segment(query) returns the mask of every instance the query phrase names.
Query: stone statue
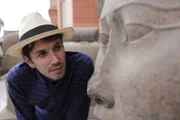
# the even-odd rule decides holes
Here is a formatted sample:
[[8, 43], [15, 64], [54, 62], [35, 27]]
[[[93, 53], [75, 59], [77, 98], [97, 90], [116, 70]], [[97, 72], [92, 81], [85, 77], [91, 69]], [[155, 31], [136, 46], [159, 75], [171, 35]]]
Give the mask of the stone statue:
[[94, 74], [88, 84], [88, 93], [91, 99], [95, 100], [95, 108], [94, 112], [95, 116], [101, 120], [180, 120], [180, 0], [96, 0], [100, 24], [100, 38], [102, 45], [96, 61]]

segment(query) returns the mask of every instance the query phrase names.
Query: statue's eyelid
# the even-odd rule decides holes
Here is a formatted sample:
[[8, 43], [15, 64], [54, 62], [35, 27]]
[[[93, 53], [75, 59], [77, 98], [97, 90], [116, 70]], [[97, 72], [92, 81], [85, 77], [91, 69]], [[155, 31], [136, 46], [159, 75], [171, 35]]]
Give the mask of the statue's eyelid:
[[151, 29], [150, 27], [138, 24], [129, 24], [125, 26], [127, 37], [127, 42], [139, 40], [143, 37], [145, 36], [152, 31], [152, 27]]

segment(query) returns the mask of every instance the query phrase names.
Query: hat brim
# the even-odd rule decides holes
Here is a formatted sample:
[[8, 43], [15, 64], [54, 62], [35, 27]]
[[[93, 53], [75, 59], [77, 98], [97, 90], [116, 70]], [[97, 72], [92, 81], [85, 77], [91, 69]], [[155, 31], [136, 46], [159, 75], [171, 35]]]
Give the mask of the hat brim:
[[66, 27], [68, 28], [64, 28], [50, 31], [42, 33], [37, 35], [24, 40], [12, 46], [6, 51], [6, 55], [8, 55], [16, 57], [22, 57], [22, 48], [26, 45], [33, 42], [49, 36], [58, 34], [62, 33], [63, 35], [63, 41], [70, 39], [74, 36], [74, 29], [71, 27]]

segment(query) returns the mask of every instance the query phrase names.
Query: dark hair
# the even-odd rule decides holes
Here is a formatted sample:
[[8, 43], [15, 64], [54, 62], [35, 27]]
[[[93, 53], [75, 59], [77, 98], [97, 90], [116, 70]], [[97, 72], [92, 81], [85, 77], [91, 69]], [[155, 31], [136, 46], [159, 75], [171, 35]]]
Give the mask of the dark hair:
[[[31, 59], [30, 57], [30, 53], [33, 49], [36, 41], [34, 42], [33, 42], [24, 46], [22, 49], [22, 55], [27, 57]], [[41, 39], [43, 40], [41, 41], [46, 41], [49, 42], [47, 41], [57, 40], [55, 39], [60, 38], [60, 39], [62, 43], [63, 34], [58, 34], [50, 36], [49, 36]]]

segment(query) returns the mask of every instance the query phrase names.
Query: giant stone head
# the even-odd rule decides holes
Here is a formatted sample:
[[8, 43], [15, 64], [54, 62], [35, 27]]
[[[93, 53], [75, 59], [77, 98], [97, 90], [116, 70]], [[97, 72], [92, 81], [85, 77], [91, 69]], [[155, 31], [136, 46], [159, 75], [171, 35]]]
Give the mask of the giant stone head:
[[96, 0], [97, 7], [100, 25], [100, 38], [102, 45], [97, 58], [95, 66], [96, 68], [94, 74], [88, 84], [88, 93], [91, 98], [95, 100], [96, 103], [94, 112], [95, 116], [101, 120], [180, 120], [180, 0]]

